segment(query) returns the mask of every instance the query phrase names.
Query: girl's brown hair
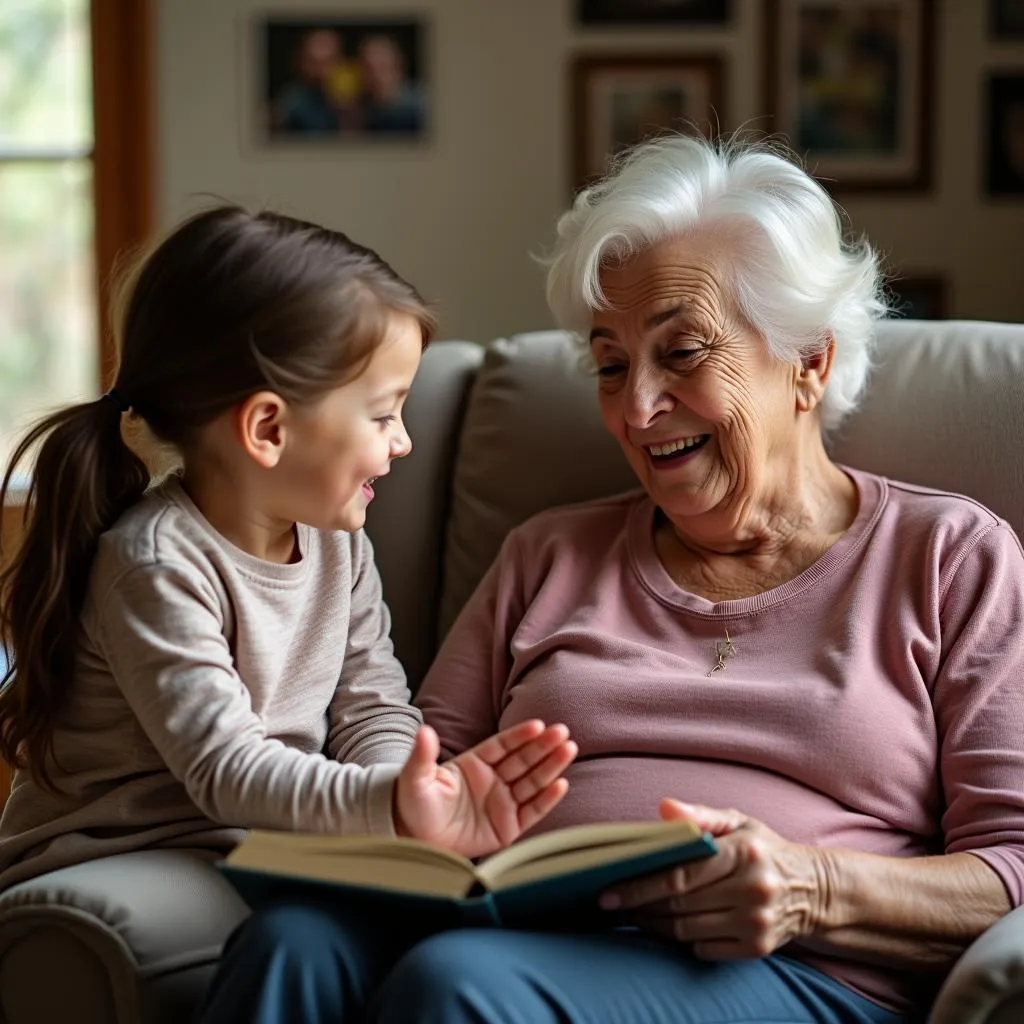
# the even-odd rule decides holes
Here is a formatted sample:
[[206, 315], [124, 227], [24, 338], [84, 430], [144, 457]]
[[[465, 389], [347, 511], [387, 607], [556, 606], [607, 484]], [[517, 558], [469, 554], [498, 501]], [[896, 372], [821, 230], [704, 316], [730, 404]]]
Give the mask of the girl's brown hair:
[[112, 396], [64, 408], [36, 424], [18, 444], [0, 486], [0, 507], [9, 502], [15, 469], [39, 445], [25, 506], [23, 539], [0, 575], [0, 637], [9, 649], [10, 662], [0, 684], [0, 757], [19, 768], [27, 768], [42, 785], [53, 786], [46, 764], [52, 752], [54, 722], [74, 675], [82, 609], [99, 537], [144, 493], [151, 480], [145, 464], [122, 439], [121, 408], [128, 406], [159, 440], [186, 449], [199, 429], [255, 392], [269, 388], [297, 405], [307, 403], [358, 375], [386, 333], [387, 320], [397, 312], [418, 321], [426, 345], [435, 327], [433, 316], [415, 290], [374, 253], [337, 232], [277, 214], [225, 206], [202, 212], [180, 225], [121, 278], [112, 312], [120, 361]]

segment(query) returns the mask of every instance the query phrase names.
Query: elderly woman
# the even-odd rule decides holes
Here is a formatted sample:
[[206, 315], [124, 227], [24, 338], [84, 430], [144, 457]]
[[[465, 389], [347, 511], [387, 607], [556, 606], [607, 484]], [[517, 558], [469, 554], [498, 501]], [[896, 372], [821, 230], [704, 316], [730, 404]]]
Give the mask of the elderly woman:
[[[872, 476], [831, 462], [822, 439], [855, 405], [869, 367], [873, 321], [884, 312], [876, 254], [865, 244], [844, 244], [833, 202], [808, 175], [771, 148], [672, 138], [637, 149], [563, 217], [549, 272], [549, 300], [559, 319], [588, 336], [603, 421], [634, 467], [642, 492], [543, 513], [514, 531], [448, 637], [417, 699], [449, 753], [464, 750], [491, 733], [534, 716], [568, 723], [580, 748], [568, 796], [543, 828], [604, 819], [689, 816], [718, 837], [719, 855], [605, 893], [608, 929], [585, 933], [465, 932], [390, 938], [387, 953], [364, 953], [366, 927], [310, 910], [284, 923], [261, 920], [228, 958], [222, 980], [277, 960], [294, 987], [318, 990], [335, 1021], [376, 991], [371, 1020], [441, 1022], [896, 1022], [921, 1009], [943, 972], [973, 939], [1023, 898], [1024, 881], [1024, 555], [1011, 527], [974, 501]], [[312, 946], [332, 950], [310, 961]]]

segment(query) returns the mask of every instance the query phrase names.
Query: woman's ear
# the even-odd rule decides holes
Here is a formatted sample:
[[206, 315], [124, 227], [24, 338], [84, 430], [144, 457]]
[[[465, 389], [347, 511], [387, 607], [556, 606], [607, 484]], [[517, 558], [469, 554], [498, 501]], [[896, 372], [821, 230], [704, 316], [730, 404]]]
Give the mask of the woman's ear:
[[821, 349], [803, 356], [796, 376], [796, 388], [797, 412], [811, 412], [819, 405], [827, 387], [834, 359], [835, 345], [834, 337], [829, 331], [824, 338], [825, 344]]
[[236, 424], [239, 440], [245, 452], [262, 468], [270, 469], [278, 465], [284, 449], [286, 429], [284, 421], [287, 408], [285, 401], [274, 392], [260, 391], [248, 397], [238, 408], [236, 415]]

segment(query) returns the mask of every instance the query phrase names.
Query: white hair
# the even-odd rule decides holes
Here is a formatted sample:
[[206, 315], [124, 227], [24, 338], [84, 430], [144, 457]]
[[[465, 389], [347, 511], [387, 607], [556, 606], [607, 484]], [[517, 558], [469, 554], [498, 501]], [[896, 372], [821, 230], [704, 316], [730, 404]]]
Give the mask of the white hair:
[[729, 291], [747, 322], [761, 335], [773, 355], [790, 364], [825, 348], [830, 337], [836, 342], [831, 377], [820, 407], [822, 429], [832, 431], [857, 404], [868, 374], [874, 342], [874, 322], [887, 311], [877, 253], [865, 240], [845, 241], [837, 208], [825, 190], [778, 144], [734, 139], [714, 142], [678, 134], [641, 144], [622, 156], [605, 179], [578, 194], [571, 209], [559, 219], [554, 250], [546, 259], [548, 303], [560, 324], [581, 334], [589, 330], [594, 310], [610, 308], [600, 285], [600, 271], [668, 239], [710, 230], [732, 240]]

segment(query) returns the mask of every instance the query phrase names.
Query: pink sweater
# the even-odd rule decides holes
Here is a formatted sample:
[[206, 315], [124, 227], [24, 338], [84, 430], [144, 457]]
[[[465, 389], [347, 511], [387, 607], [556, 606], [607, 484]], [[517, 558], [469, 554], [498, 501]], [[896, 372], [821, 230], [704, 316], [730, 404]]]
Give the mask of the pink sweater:
[[[663, 795], [748, 813], [793, 841], [906, 857], [970, 850], [1002, 878], [1014, 906], [1024, 895], [1024, 552], [1010, 526], [971, 500], [848, 470], [860, 493], [860, 507], [852, 527], [821, 559], [792, 581], [757, 596], [715, 604], [678, 588], [661, 565], [653, 543], [654, 508], [646, 495], [632, 494], [540, 514], [514, 531], [449, 635], [416, 700], [450, 752], [463, 750], [500, 728], [534, 716], [567, 723], [580, 748], [568, 796], [543, 824], [544, 829], [597, 820], [652, 818]], [[884, 1005], [904, 1010], [928, 983], [908, 973], [792, 949], [787, 950]], [[708, 676], [726, 628], [736, 648], [724, 670]]]

